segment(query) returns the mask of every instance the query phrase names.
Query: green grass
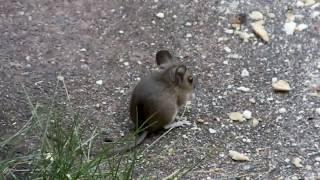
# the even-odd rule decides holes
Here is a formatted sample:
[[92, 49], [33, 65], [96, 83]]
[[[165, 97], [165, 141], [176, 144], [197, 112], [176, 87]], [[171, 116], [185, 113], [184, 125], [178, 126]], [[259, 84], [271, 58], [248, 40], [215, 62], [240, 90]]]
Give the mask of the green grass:
[[[138, 161], [138, 154], [135, 150], [124, 155], [110, 156], [108, 152], [114, 148], [114, 143], [110, 143], [102, 146], [99, 150], [92, 153], [92, 149], [97, 148], [93, 143], [99, 133], [96, 128], [89, 137], [85, 138], [81, 126], [84, 122], [79, 113], [74, 111], [69, 105], [59, 105], [55, 102], [56, 92], [47, 108], [43, 107], [38, 104], [34, 105], [27, 94], [27, 99], [29, 103], [32, 114], [29, 120], [25, 123], [21, 129], [11, 136], [0, 142], [0, 153], [3, 154], [0, 164], [0, 179], [132, 179], [132, 174]], [[26, 154], [16, 154], [15, 149], [27, 139], [35, 141], [36, 147]], [[64, 80], [62, 80], [66, 93], [68, 102], [71, 102], [65, 85]], [[122, 143], [128, 143], [126, 138]]]

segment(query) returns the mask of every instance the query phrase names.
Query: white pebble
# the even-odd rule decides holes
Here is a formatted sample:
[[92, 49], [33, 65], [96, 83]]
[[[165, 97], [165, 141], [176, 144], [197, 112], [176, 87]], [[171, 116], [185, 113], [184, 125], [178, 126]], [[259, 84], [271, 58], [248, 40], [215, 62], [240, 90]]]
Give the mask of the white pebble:
[[256, 102], [254, 98], [250, 98], [249, 101], [249, 102], [253, 103], [257, 103]]
[[253, 20], [262, 20], [263, 18], [263, 14], [260, 12], [258, 11], [254, 11], [249, 14], [249, 18]]
[[223, 61], [223, 64], [227, 65], [228, 63], [228, 61]]
[[64, 81], [64, 77], [60, 75], [58, 75], [57, 78], [59, 81]]
[[294, 31], [296, 28], [296, 23], [294, 22], [288, 22], [286, 23], [285, 23], [284, 27], [284, 31], [285, 31], [287, 35], [293, 35]]
[[124, 62], [123, 64], [126, 66], [130, 65], [129, 64], [129, 62]]
[[275, 77], [272, 78], [272, 83], [274, 83], [278, 81], [279, 80]]
[[316, 157], [315, 160], [319, 162], [320, 162], [320, 156], [318, 157]]
[[161, 19], [165, 18], [164, 17], [164, 13], [160, 12], [156, 14], [157, 17]]
[[296, 28], [297, 31], [302, 31], [308, 28], [308, 25], [304, 24], [299, 24]]
[[190, 33], [188, 33], [184, 36], [187, 38], [191, 38], [192, 36], [192, 34]]
[[118, 33], [120, 34], [124, 34], [124, 31], [123, 30], [119, 30]]
[[247, 119], [251, 119], [252, 117], [252, 112], [248, 110], [246, 110], [242, 113], [243, 115], [243, 117]]
[[279, 113], [285, 113], [287, 110], [284, 108], [280, 108], [279, 111]]
[[320, 15], [320, 12], [319, 11], [316, 11], [312, 12], [310, 16], [311, 18], [315, 18]]
[[177, 15], [175, 15], [171, 16], [175, 19], [177, 18]]
[[231, 49], [230, 48], [226, 46], [225, 48], [224, 46], [224, 50], [228, 53], [232, 52], [231, 51]]
[[216, 133], [216, 130], [215, 130], [211, 128], [209, 128], [209, 132], [212, 134]]
[[187, 22], [186, 21], [185, 26], [191, 26], [193, 24], [191, 22]]
[[316, 108], [315, 112], [319, 115], [320, 115], [320, 108]]
[[103, 81], [102, 80], [98, 80], [97, 82], [96, 80], [96, 84], [101, 85], [102, 85]]
[[240, 86], [242, 87], [238, 87], [237, 90], [245, 92], [249, 92], [250, 90], [251, 89], [246, 87]]
[[249, 73], [247, 69], [243, 69], [241, 73], [241, 77], [248, 77], [249, 75]]

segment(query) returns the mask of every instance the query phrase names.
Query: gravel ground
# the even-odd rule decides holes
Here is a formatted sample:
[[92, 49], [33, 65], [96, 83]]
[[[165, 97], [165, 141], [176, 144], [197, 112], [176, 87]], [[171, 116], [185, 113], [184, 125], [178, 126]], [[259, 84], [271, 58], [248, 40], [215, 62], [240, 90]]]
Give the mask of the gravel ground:
[[[208, 157], [185, 175], [183, 179], [222, 179], [227, 178], [274, 179], [311, 179], [320, 178], [320, 59], [320, 2], [316, 1], [307, 6], [303, 2], [271, 0], [244, 1], [194, 0], [183, 1], [101, 0], [27, 0], [0, 0], [0, 136], [5, 137], [18, 130], [31, 115], [24, 90], [21, 85], [23, 83], [33, 103], [47, 104], [54, 94], [58, 75], [64, 76], [73, 107], [80, 110], [85, 118], [86, 129], [89, 134], [97, 126], [115, 139], [127, 133], [131, 126], [128, 119], [128, 103], [130, 94], [138, 79], [155, 68], [155, 53], [161, 49], [168, 49], [177, 57], [178, 61], [186, 63], [194, 73], [197, 79], [197, 87], [191, 108], [187, 110], [186, 117], [193, 125], [172, 130], [153, 147], [148, 150], [145, 162], [137, 168], [135, 177], [150, 177], [159, 178], [168, 176], [186, 165], [192, 165], [204, 157]], [[241, 26], [240, 32], [252, 33], [250, 13], [257, 10], [264, 15], [264, 27], [269, 36], [269, 42], [265, 42], [257, 35], [244, 42], [232, 26], [236, 17], [247, 17]], [[236, 122], [229, 120], [228, 113], [246, 110], [252, 112], [252, 117], [260, 120], [257, 126], [253, 128], [251, 120]], [[272, 87], [272, 80], [286, 80], [292, 89], [288, 92], [276, 93]], [[289, 35], [282, 29], [294, 14], [296, 18], [292, 21], [305, 27]], [[230, 149], [243, 153], [251, 160], [242, 162], [232, 160], [228, 154]], [[58, 103], [66, 103], [66, 98], [62, 84], [58, 83]], [[145, 148], [160, 135], [155, 135], [146, 140], [140, 148]], [[301, 165], [292, 163], [295, 158], [301, 159]], [[33, 146], [31, 141], [27, 145], [29, 149]]]

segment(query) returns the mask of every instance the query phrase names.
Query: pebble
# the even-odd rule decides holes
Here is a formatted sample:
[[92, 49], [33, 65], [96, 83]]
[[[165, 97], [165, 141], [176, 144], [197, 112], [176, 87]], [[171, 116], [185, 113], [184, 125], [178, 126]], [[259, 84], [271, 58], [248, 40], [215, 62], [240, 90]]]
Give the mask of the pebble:
[[228, 114], [229, 118], [233, 121], [237, 121], [242, 122], [246, 120], [241, 112], [232, 112]]
[[275, 82], [272, 84], [273, 89], [276, 91], [278, 91], [287, 92], [291, 90], [291, 88], [288, 82], [284, 80], [279, 80]]
[[161, 19], [165, 18], [164, 17], [164, 13], [160, 12], [156, 14], [157, 17]]
[[249, 14], [249, 18], [252, 20], [262, 20], [263, 18], [263, 14], [261, 12], [257, 11], [253, 11]]
[[209, 128], [209, 133], [214, 134], [217, 132], [215, 129]]
[[191, 38], [192, 36], [192, 34], [190, 33], [188, 33], [184, 36], [187, 38]]
[[229, 151], [229, 155], [233, 160], [240, 161], [249, 161], [249, 157], [243, 154], [236, 151], [231, 150]]
[[252, 117], [252, 112], [248, 110], [246, 110], [242, 113], [244, 118], [247, 119], [251, 119]]
[[288, 22], [284, 24], [284, 31], [285, 31], [287, 35], [293, 35], [294, 31], [296, 28], [296, 23], [292, 21], [290, 22]]
[[296, 28], [295, 30], [300, 31], [302, 31], [308, 28], [308, 25], [304, 24], [299, 24]]
[[197, 119], [197, 122], [202, 123], [206, 122], [202, 119]]
[[258, 121], [255, 117], [252, 121], [252, 127], [257, 127], [259, 123], [259, 119]]
[[230, 48], [226, 46], [225, 48], [224, 46], [224, 50], [228, 53], [232, 52], [231, 51], [231, 49]]
[[296, 157], [292, 159], [292, 162], [296, 167], [301, 168], [304, 166], [301, 164], [301, 159], [297, 157]]
[[123, 63], [125, 66], [129, 66], [129, 62], [125, 62]]
[[241, 77], [248, 77], [249, 75], [249, 73], [247, 69], [243, 69], [241, 73]]
[[310, 16], [311, 18], [315, 18], [320, 15], [320, 12], [319, 11], [316, 11], [312, 12]]
[[64, 77], [60, 75], [58, 75], [57, 78], [59, 81], [64, 81]]
[[192, 23], [191, 22], [187, 22], [186, 21], [185, 26], [192, 26]]
[[97, 79], [96, 84], [101, 85], [102, 85], [103, 81], [102, 80], [98, 80]]
[[120, 34], [124, 34], [124, 32], [125, 31], [121, 30], [117, 32]]
[[316, 161], [320, 162], [320, 156], [318, 157], [316, 157], [315, 160]]
[[315, 112], [319, 115], [320, 115], [320, 108], [316, 108]]
[[249, 92], [250, 90], [251, 89], [246, 87], [240, 86], [242, 87], [238, 87], [237, 90], [245, 92]]
[[287, 110], [284, 108], [280, 108], [279, 111], [279, 113], [285, 113]]
[[254, 37], [254, 34], [252, 33], [243, 32], [239, 31], [235, 31], [235, 34], [238, 34], [239, 36], [243, 41], [244, 42], [249, 42], [249, 39]]

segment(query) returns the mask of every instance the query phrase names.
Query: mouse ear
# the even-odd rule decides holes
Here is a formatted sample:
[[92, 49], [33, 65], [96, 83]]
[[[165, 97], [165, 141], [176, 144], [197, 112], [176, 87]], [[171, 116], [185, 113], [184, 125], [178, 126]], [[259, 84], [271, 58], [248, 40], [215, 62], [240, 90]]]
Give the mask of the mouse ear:
[[187, 69], [185, 65], [180, 65], [176, 68], [175, 75], [175, 80], [177, 84], [178, 84], [182, 83], [184, 76], [187, 70]]
[[164, 64], [168, 63], [172, 60], [172, 56], [168, 50], [161, 50], [157, 52], [156, 57], [156, 62], [158, 66], [160, 66]]

